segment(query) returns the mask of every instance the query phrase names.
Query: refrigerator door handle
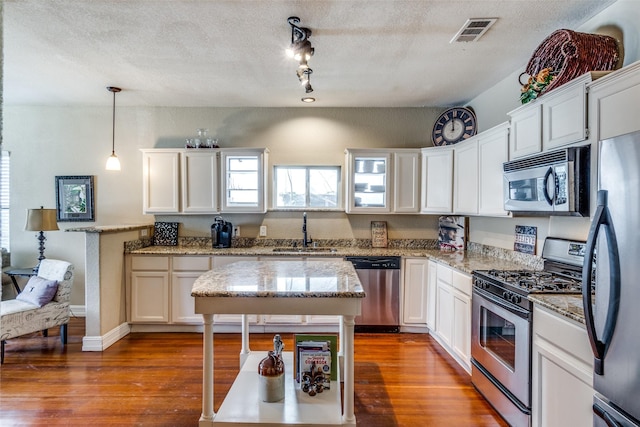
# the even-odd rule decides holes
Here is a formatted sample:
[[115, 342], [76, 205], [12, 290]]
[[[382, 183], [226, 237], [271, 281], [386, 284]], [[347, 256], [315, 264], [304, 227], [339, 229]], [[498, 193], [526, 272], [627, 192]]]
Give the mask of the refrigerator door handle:
[[[549, 168], [545, 174], [544, 179], [543, 194], [546, 200], [550, 206], [553, 206], [555, 197], [555, 193], [553, 199], [552, 198], [549, 194], [548, 189], [548, 183], [550, 176], [554, 181], [554, 190], [555, 188], [555, 176], [554, 171], [552, 167], [549, 167]], [[557, 194], [557, 191], [554, 192]]]
[[593, 404], [593, 412], [599, 417], [604, 420], [607, 426], [610, 427], [623, 427], [622, 424], [618, 423], [612, 416], [598, 405], [597, 404]]
[[[597, 207], [590, 230], [586, 246], [583, 268], [582, 285], [582, 293], [586, 327], [594, 357], [594, 372], [599, 375], [604, 375], [604, 359], [614, 332], [618, 314], [620, 291], [620, 265], [617, 242], [610, 213], [607, 207], [607, 190], [599, 190], [597, 197]], [[595, 320], [593, 315], [592, 296], [591, 290], [592, 284], [593, 257], [598, 236], [601, 230], [603, 231], [608, 243], [609, 273], [610, 282], [609, 287], [609, 298], [605, 323], [602, 339], [598, 338], [595, 326]]]

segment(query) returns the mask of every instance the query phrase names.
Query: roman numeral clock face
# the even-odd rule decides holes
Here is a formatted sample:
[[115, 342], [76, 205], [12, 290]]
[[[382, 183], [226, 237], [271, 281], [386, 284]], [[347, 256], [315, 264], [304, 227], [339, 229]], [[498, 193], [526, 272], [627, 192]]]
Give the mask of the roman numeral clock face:
[[463, 107], [455, 107], [447, 110], [439, 116], [434, 125], [432, 133], [432, 138], [434, 146], [441, 146], [455, 144], [477, 134], [477, 121], [474, 113], [471, 109]]

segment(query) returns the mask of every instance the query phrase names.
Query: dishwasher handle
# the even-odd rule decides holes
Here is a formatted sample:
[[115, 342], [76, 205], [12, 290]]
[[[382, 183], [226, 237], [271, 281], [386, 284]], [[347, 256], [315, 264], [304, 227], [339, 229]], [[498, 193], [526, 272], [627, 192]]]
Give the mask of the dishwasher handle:
[[401, 261], [401, 257], [389, 256], [391, 257], [345, 257], [345, 261], [349, 261], [353, 264], [355, 269], [400, 269]]

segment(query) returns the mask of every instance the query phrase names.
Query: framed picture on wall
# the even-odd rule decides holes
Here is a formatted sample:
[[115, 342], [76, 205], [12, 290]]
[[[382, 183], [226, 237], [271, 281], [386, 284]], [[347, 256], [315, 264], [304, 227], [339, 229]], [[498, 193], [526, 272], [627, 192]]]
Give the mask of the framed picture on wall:
[[91, 222], [95, 221], [94, 196], [94, 176], [55, 176], [56, 197], [57, 219], [58, 222], [70, 221], [75, 221], [79, 222], [84, 221]]

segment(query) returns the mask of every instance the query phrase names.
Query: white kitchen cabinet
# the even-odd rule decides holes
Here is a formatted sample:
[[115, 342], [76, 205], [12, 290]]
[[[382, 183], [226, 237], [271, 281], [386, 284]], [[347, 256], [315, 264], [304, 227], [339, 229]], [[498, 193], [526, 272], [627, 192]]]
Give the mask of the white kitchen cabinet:
[[202, 316], [195, 313], [195, 299], [191, 295], [193, 284], [197, 278], [205, 272], [211, 269], [211, 256], [172, 256], [171, 291], [171, 323], [188, 324], [202, 324]]
[[221, 212], [266, 213], [266, 201], [267, 183], [266, 167], [268, 159], [268, 149], [230, 149], [221, 151], [221, 174], [222, 178], [221, 201]]
[[591, 81], [591, 74], [586, 74], [567, 83], [543, 96], [542, 101], [542, 149], [546, 151], [576, 142], [583, 141], [587, 138], [587, 99], [586, 84]]
[[182, 212], [187, 213], [201, 213], [208, 214], [218, 212], [218, 191], [219, 185], [218, 154], [217, 150], [187, 150], [181, 154], [181, 180]]
[[457, 356], [466, 364], [465, 368], [469, 371], [471, 366], [471, 303], [472, 279], [470, 275], [453, 270], [453, 316], [452, 339], [452, 349]]
[[129, 318], [132, 323], [169, 323], [169, 256], [134, 256], [131, 258], [130, 287], [130, 297]]
[[194, 281], [203, 273], [209, 270], [211, 265], [211, 256], [185, 256], [179, 257], [140, 255], [132, 255], [130, 259], [130, 287], [129, 291], [131, 303], [129, 317], [131, 323], [198, 324], [202, 324], [202, 317], [194, 313], [194, 299], [191, 295], [191, 289]]
[[471, 364], [471, 305], [472, 279], [470, 275], [441, 264], [437, 262], [436, 271], [436, 321], [435, 328], [436, 338], [443, 346], [461, 365], [464, 369], [470, 372]]
[[180, 177], [179, 173], [180, 157], [180, 150], [156, 149], [153, 150], [142, 150], [143, 164], [142, 172], [143, 176], [143, 213], [148, 214], [171, 214], [180, 212]]
[[394, 150], [393, 155], [393, 213], [418, 213], [420, 210], [420, 150], [406, 149], [408, 150]]
[[451, 286], [438, 280], [437, 291], [436, 289], [437, 303], [436, 334], [447, 348], [451, 348], [451, 342], [453, 331], [453, 293]]
[[453, 208], [453, 146], [441, 147], [423, 148], [421, 151], [422, 158], [421, 179], [421, 213], [432, 213], [436, 214], [445, 213], [451, 213]]
[[552, 150], [562, 146], [583, 141], [588, 138], [587, 95], [587, 86], [594, 80], [609, 72], [590, 72], [578, 77], [571, 81], [544, 94], [539, 98], [519, 107], [508, 113], [511, 118], [511, 125], [509, 154], [512, 159], [539, 152]]
[[510, 213], [504, 210], [503, 177], [503, 163], [508, 161], [509, 137], [509, 123], [506, 122], [485, 131], [478, 135], [478, 162], [479, 166], [478, 185], [478, 214], [484, 216], [506, 216]]
[[592, 407], [594, 391], [592, 386], [593, 380], [593, 359], [585, 327], [581, 324], [535, 304], [533, 313], [532, 364], [532, 425], [538, 427], [583, 426], [592, 425], [593, 419]]
[[345, 151], [346, 177], [346, 205], [345, 209], [347, 213], [391, 213], [391, 184], [390, 180], [391, 158], [391, 151], [387, 150], [349, 149]]
[[213, 150], [209, 149], [179, 149], [143, 149], [143, 214], [216, 214], [220, 212], [255, 213], [266, 213], [266, 169], [268, 149], [246, 149], [242, 148]]
[[640, 97], [640, 62], [629, 65], [589, 84], [589, 119], [595, 128], [596, 141], [613, 137], [640, 130], [640, 122], [637, 113], [637, 104]]
[[430, 260], [428, 262], [428, 267], [427, 288], [426, 297], [427, 325], [430, 331], [436, 331], [436, 302], [437, 294], [436, 296], [437, 288], [437, 262]]
[[478, 160], [478, 136], [475, 136], [465, 141], [458, 144], [454, 147], [454, 180], [453, 195], [454, 213], [462, 215], [476, 215], [478, 212], [478, 177], [479, 173]]
[[411, 325], [427, 325], [427, 294], [428, 262], [427, 258], [405, 258], [403, 261], [403, 323]]
[[527, 104], [523, 105], [508, 113], [511, 119], [510, 145], [509, 149], [510, 159], [513, 159], [540, 152], [542, 149], [542, 107], [538, 101], [532, 101]]

